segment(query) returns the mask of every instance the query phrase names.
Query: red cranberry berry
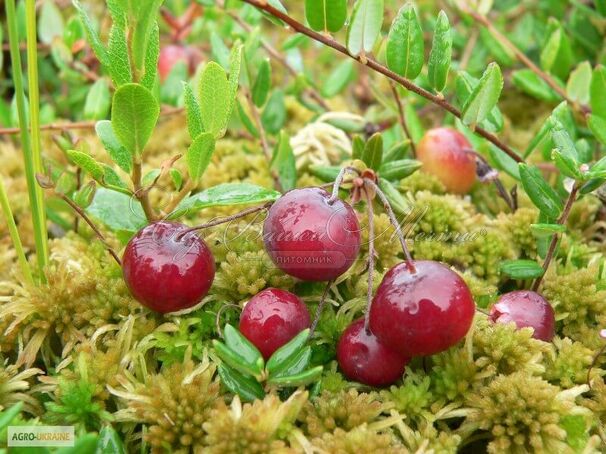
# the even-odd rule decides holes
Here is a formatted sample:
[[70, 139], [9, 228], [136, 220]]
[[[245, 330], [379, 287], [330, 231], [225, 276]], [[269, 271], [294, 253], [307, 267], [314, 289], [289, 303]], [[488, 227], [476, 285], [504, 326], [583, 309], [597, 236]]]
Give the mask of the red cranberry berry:
[[340, 368], [349, 379], [368, 385], [378, 387], [389, 385], [401, 378], [409, 359], [382, 344], [372, 333], [367, 333], [364, 327], [364, 319], [360, 319], [350, 324], [341, 337], [337, 346], [337, 358]]
[[436, 176], [444, 185], [449, 192], [464, 194], [470, 191], [476, 179], [476, 166], [475, 157], [466, 151], [472, 148], [470, 143], [462, 133], [450, 128], [437, 128], [428, 131], [417, 145], [417, 157], [423, 164], [423, 170]]
[[242, 334], [259, 349], [265, 359], [269, 359], [276, 350], [287, 343], [303, 330], [310, 327], [310, 316], [306, 306], [299, 297], [287, 291], [273, 288], [267, 288], [251, 298], [245, 306], [241, 314], [239, 328]]
[[540, 295], [532, 291], [521, 290], [504, 294], [499, 299], [492, 307], [490, 311], [490, 319], [496, 323], [507, 323], [514, 322], [518, 328], [529, 327], [534, 329], [533, 337], [546, 342], [550, 342], [553, 338], [555, 334], [555, 320], [554, 311], [550, 304]]
[[350, 268], [357, 256], [360, 248], [360, 226], [355, 212], [350, 205], [339, 199], [329, 202], [330, 196], [324, 189], [313, 187], [293, 190], [286, 193], [272, 205], [264, 224], [263, 232], [265, 248], [275, 264], [287, 274], [306, 281], [327, 281], [338, 277]]
[[127, 244], [122, 261], [123, 275], [126, 283], [134, 297], [143, 305], [157, 312], [166, 313], [182, 310], [196, 305], [208, 292], [215, 276], [215, 265], [213, 256], [206, 244], [195, 232], [183, 233], [189, 227], [179, 223], [161, 221], [150, 224], [139, 231]]
[[389, 270], [378, 288], [370, 309], [370, 329], [383, 344], [409, 357], [430, 355], [447, 349], [462, 339], [468, 331], [473, 320], [475, 309], [472, 295], [466, 284], [460, 276], [442, 264], [434, 261], [413, 261], [414, 270], [410, 270], [408, 263], [401, 263]]
[[187, 66], [189, 76], [194, 73], [201, 60], [201, 56], [198, 50], [189, 46], [174, 44], [163, 46], [160, 52], [158, 60], [158, 69], [161, 81], [165, 81], [173, 68], [178, 62], [184, 62]]

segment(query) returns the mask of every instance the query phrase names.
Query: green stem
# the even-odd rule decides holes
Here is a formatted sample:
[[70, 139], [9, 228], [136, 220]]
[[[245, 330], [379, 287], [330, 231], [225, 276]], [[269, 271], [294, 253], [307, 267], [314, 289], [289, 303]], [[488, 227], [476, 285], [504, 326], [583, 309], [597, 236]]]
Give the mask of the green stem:
[[31, 284], [34, 283], [30, 268], [23, 247], [8, 199], [3, 179], [0, 179], [0, 204], [6, 218], [10, 235], [17, 254], [18, 261], [23, 275], [27, 282]]

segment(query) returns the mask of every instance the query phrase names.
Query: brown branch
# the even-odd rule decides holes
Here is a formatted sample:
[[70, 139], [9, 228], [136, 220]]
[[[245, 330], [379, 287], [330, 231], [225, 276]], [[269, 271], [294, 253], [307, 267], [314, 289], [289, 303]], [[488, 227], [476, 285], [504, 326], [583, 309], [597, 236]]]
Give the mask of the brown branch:
[[465, 8], [463, 12], [470, 15], [475, 21], [486, 28], [497, 40], [511, 51], [517, 59], [544, 81], [561, 97], [572, 107], [579, 112], [584, 115], [591, 113], [591, 107], [579, 103], [569, 98], [564, 88], [560, 86], [554, 78], [536, 65], [533, 61], [502, 33], [498, 30], [486, 16], [480, 14], [475, 11]]
[[141, 204], [144, 212], [148, 221], [152, 222], [156, 220], [156, 217], [152, 207], [151, 206], [149, 198], [149, 191], [145, 188], [143, 188], [141, 183], [142, 177], [142, 166], [141, 162], [139, 158], [136, 158], [133, 163], [132, 180], [134, 188], [134, 194]]
[[274, 202], [268, 202], [263, 205], [249, 208], [243, 210], [233, 215], [218, 218], [212, 221], [189, 228], [185, 230], [178, 235], [177, 239], [179, 239], [191, 232], [208, 228], [227, 223], [246, 216], [268, 209]]
[[391, 82], [390, 85], [398, 110], [399, 120], [402, 128], [406, 136], [410, 142], [413, 158], [416, 158], [416, 147], [413, 139], [407, 124], [405, 116], [401, 99], [396, 87], [395, 83]]
[[[295, 32], [303, 34], [361, 63], [401, 85], [407, 89], [435, 104], [441, 107], [458, 118], [462, 116], [460, 110], [447, 101], [415, 84], [411, 81], [395, 73], [372, 58], [367, 55], [361, 56], [355, 56], [350, 54], [346, 47], [325, 35], [314, 31], [305, 26], [288, 15], [283, 13], [270, 5], [265, 0], [242, 0], [245, 2], [279, 19], [292, 28]], [[487, 140], [504, 152], [517, 162], [523, 162], [523, 159], [509, 146], [501, 141], [498, 137], [484, 129], [476, 126], [474, 132]]]
[[[551, 240], [543, 265], [543, 274], [535, 280], [531, 288], [532, 291], [537, 291], [539, 288], [543, 278], [546, 273], [555, 254], [556, 247], [559, 240], [559, 234], [554, 234]], [[576, 183], [575, 183], [569, 195], [562, 213], [560, 217], [557, 221], [557, 224], [565, 225], [568, 219], [572, 207], [576, 199], [579, 188]]]

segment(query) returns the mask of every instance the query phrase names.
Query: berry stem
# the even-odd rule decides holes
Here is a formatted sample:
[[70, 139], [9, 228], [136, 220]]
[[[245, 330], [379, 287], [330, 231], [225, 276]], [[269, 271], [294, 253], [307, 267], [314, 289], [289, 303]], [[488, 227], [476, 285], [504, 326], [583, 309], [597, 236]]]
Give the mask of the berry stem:
[[385, 194], [375, 182], [365, 177], [364, 183], [372, 187], [381, 200], [391, 222], [394, 227], [406, 259], [406, 263], [408, 268], [411, 273], [415, 273], [416, 271], [413, 263], [413, 259], [407, 246], [405, 238], [402, 232], [401, 227]]
[[179, 234], [176, 238], [178, 240], [182, 238], [186, 235], [191, 232], [208, 228], [227, 223], [232, 221], [266, 209], [270, 207], [274, 202], [267, 202], [266, 204], [259, 206], [249, 208], [241, 211], [233, 215], [228, 216], [219, 218], [216, 219], [207, 223], [198, 225], [185, 230]]
[[139, 158], [136, 158], [133, 163], [132, 178], [133, 185], [134, 189], [134, 194], [141, 204], [144, 212], [148, 221], [151, 222], [155, 221], [156, 219], [155, 215], [150, 203], [147, 189], [142, 187], [141, 181], [142, 177], [142, 164]]
[[336, 201], [338, 197], [339, 190], [343, 182], [345, 176], [347, 172], [354, 173], [359, 176], [360, 174], [359, 170], [355, 168], [350, 166], [346, 166], [341, 169], [333, 185], [333, 190], [331, 196], [327, 202], [332, 205]]
[[366, 194], [367, 204], [368, 222], [369, 236], [368, 259], [367, 301], [364, 322], [364, 328], [367, 334], [370, 334], [369, 322], [370, 320], [370, 311], [372, 303], [373, 283], [373, 279], [375, 264], [374, 231], [374, 214], [373, 201], [367, 188], [363, 187]]
[[[556, 249], [560, 236], [559, 234], [553, 234], [543, 265], [543, 274], [535, 280], [530, 290], [537, 292], [555, 254]], [[575, 183], [571, 190], [560, 218], [557, 220], [557, 224], [565, 225], [567, 221], [574, 203], [576, 199], [579, 188], [577, 184]]]
[[398, 93], [396, 84], [392, 81], [390, 83], [390, 87], [394, 97], [398, 110], [398, 114], [400, 123], [403, 130], [410, 143], [413, 158], [416, 158], [416, 147], [412, 136], [408, 127], [404, 113], [403, 106], [400, 95]]
[[[471, 154], [475, 157], [477, 165], [477, 175], [481, 182], [492, 181], [495, 186], [496, 187], [500, 197], [504, 200], [513, 213], [517, 208], [515, 203], [512, 197], [506, 190], [502, 182], [498, 177], [498, 172], [493, 168], [489, 164], [483, 156], [473, 149], [465, 149], [464, 151]], [[483, 176], [485, 180], [482, 180]]]
[[[287, 24], [293, 31], [307, 36], [357, 61], [375, 71], [383, 75], [411, 91], [446, 110], [458, 118], [462, 116], [461, 111], [444, 99], [428, 91], [409, 80], [395, 73], [366, 54], [356, 56], [350, 54], [347, 48], [343, 45], [324, 34], [316, 32], [294, 19], [289, 15], [280, 11], [271, 5], [265, 0], [242, 0], [245, 2], [263, 11]], [[499, 148], [517, 162], [525, 162], [513, 149], [503, 142], [496, 136], [483, 128], [476, 126], [473, 131]]]
[[315, 313], [313, 321], [310, 328], [309, 337], [310, 338], [312, 337], [319, 322], [323, 309], [325, 305], [329, 290], [334, 283], [334, 279], [329, 281], [328, 281], [325, 287], [321, 298], [318, 306]]

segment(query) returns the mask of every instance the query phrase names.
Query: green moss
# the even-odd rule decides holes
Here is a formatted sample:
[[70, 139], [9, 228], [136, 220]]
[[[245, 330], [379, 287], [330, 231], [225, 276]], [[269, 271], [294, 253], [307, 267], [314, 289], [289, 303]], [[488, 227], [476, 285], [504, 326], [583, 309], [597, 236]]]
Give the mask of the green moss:
[[[555, 348], [547, 355], [546, 362], [546, 369], [545, 378], [554, 383], [566, 388], [585, 383], [587, 379], [588, 370], [593, 360], [594, 352], [581, 343], [572, 341], [571, 339], [565, 338], [564, 339], [556, 337], [553, 342]], [[593, 373], [600, 373], [601, 371], [596, 368]]]

